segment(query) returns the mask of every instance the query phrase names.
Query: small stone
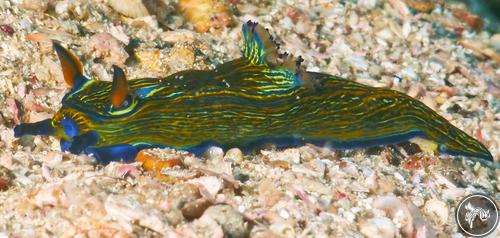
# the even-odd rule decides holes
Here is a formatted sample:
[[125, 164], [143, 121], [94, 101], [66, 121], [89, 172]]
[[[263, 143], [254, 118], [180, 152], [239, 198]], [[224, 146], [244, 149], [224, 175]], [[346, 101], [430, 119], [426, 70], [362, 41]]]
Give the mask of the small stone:
[[224, 156], [224, 152], [222, 148], [214, 146], [210, 146], [206, 151], [203, 156], [208, 160], [211, 161], [220, 161], [222, 160]]
[[414, 9], [419, 12], [426, 13], [430, 13], [435, 7], [435, 3], [434, 1], [426, 0], [405, 0], [406, 4], [411, 8]]
[[244, 220], [242, 215], [235, 209], [229, 205], [217, 205], [207, 208], [200, 220], [204, 218], [204, 217], [208, 217], [216, 221], [220, 225], [221, 225], [223, 230], [226, 237], [246, 237], [249, 231], [247, 225]]
[[453, 9], [453, 15], [461, 21], [464, 22], [470, 27], [477, 31], [479, 31], [483, 28], [484, 24], [484, 19], [479, 16], [473, 14], [467, 10], [466, 9], [456, 8], [457, 9]]
[[211, 27], [218, 28], [224, 27], [232, 24], [232, 18], [227, 5], [225, 1], [205, 0], [178, 0], [178, 5], [185, 19], [189, 22], [194, 25], [195, 31], [200, 32], [207, 32]]
[[300, 158], [301, 161], [304, 162], [308, 162], [318, 158], [320, 158], [320, 156], [317, 150], [309, 146], [303, 146], [299, 148]]
[[139, 50], [135, 52], [135, 55], [139, 62], [139, 66], [145, 70], [160, 74], [164, 70], [166, 70], [162, 68], [161, 58], [162, 54], [160, 50], [158, 49], [142, 49], [144, 50]]
[[15, 177], [13, 173], [8, 169], [5, 167], [0, 165], [0, 191], [4, 191], [6, 190], [12, 185], [12, 181]]
[[231, 160], [234, 162], [239, 164], [240, 163], [244, 160], [243, 152], [240, 149], [236, 148], [231, 148], [233, 149], [229, 149], [224, 156], [224, 159], [227, 160]]
[[87, 41], [84, 49], [86, 54], [90, 55], [97, 58], [102, 58], [107, 64], [112, 65], [114, 64], [119, 66], [124, 64], [126, 60], [129, 56], [120, 42], [110, 34], [106, 33], [98, 33], [94, 35]]
[[4, 32], [5, 33], [10, 36], [12, 36], [15, 32], [12, 26], [11, 26], [7, 24], [0, 24], [0, 31]]
[[181, 210], [183, 215], [186, 219], [191, 220], [196, 219], [202, 216], [206, 209], [214, 203], [211, 202], [205, 198], [200, 198], [196, 200], [185, 204]]
[[195, 63], [195, 49], [192, 45], [182, 44], [175, 44], [166, 57], [165, 61], [170, 69], [170, 73], [175, 73], [184, 70], [191, 69]]

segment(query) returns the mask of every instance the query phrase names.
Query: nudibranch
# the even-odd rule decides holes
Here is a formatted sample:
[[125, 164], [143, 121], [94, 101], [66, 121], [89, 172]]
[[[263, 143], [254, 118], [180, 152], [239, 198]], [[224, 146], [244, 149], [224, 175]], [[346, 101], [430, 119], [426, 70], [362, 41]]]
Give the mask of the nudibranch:
[[15, 136], [31, 135], [50, 135], [60, 139], [61, 149], [76, 154], [82, 153], [91, 154], [99, 161], [104, 163], [114, 160], [132, 161], [142, 148], [168, 147], [190, 151], [199, 155], [209, 146], [253, 148], [263, 143], [272, 143], [284, 146], [293, 146], [305, 143], [330, 146], [334, 148], [355, 148], [400, 143], [416, 137], [435, 142], [438, 151], [452, 155], [475, 157], [492, 161], [492, 156], [485, 146], [453, 125], [421, 102], [394, 90], [371, 87], [346, 79], [326, 74], [306, 71], [301, 64], [302, 58], [295, 59], [290, 55], [278, 52], [278, 46], [272, 36], [257, 23], [249, 22], [243, 25], [243, 57], [222, 64], [212, 70], [186, 70], [161, 79], [151, 78], [127, 80], [123, 70], [113, 65], [113, 83], [90, 79], [84, 76], [82, 64], [74, 54], [55, 41], [53, 45], [61, 63], [65, 81], [71, 88], [62, 101], [62, 107], [55, 114], [53, 118], [34, 123], [22, 123], [14, 128]]

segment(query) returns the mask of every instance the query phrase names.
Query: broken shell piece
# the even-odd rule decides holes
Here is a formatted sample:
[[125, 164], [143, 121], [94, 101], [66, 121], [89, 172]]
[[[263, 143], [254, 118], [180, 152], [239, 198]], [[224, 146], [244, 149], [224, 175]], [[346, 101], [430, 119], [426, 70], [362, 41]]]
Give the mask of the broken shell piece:
[[466, 9], [456, 8], [457, 9], [453, 9], [453, 15], [460, 20], [463, 21], [470, 27], [477, 31], [479, 31], [483, 28], [484, 24], [484, 20], [479, 16], [472, 14], [467, 10]]
[[301, 158], [300, 154], [300, 150], [296, 148], [290, 148], [283, 151], [276, 152], [265, 150], [261, 151], [262, 155], [264, 155], [266, 159], [272, 162], [273, 161], [284, 161], [288, 163], [296, 164], [300, 163], [300, 158]]
[[195, 178], [200, 175], [196, 172], [195, 172], [183, 169], [175, 168], [171, 168], [169, 169], [164, 169], [160, 171], [155, 172], [154, 175], [157, 179], [163, 182], [171, 183], [175, 183], [181, 181], [183, 181]]
[[11, 185], [14, 178], [14, 176], [10, 170], [5, 167], [0, 165], [0, 191], [3, 191], [8, 189]]
[[32, 123], [47, 119], [52, 118], [53, 114], [44, 112], [39, 112], [41, 113], [35, 112], [29, 112], [28, 117], [30, 119], [26, 120], [30, 123]]
[[33, 41], [39, 43], [40, 45], [41, 51], [44, 53], [48, 53], [52, 51], [52, 40], [53, 38], [49, 35], [45, 33], [41, 32], [35, 32], [27, 34], [27, 38], [29, 41]]
[[423, 231], [422, 229], [426, 229], [425, 230], [427, 237], [436, 237], [433, 229], [424, 218], [420, 211], [412, 202], [402, 198], [399, 198], [393, 195], [386, 196], [382, 196], [377, 198], [373, 201], [373, 207], [385, 211], [388, 217], [392, 218], [393, 221], [398, 221], [401, 225], [401, 232], [403, 235], [403, 237], [413, 237]]
[[250, 237], [255, 238], [277, 238], [281, 236], [277, 236], [273, 231], [266, 227], [262, 226], [258, 227], [256, 227], [252, 228], [250, 235]]
[[135, 55], [139, 61], [139, 63], [140, 67], [147, 71], [151, 71], [159, 73], [163, 72], [162, 71], [161, 63], [160, 56], [161, 58], [161, 53], [159, 49], [147, 49], [143, 50], [140, 50], [136, 52], [135, 51]]
[[23, 82], [22, 82], [17, 85], [17, 93], [20, 98], [24, 98], [26, 95], [26, 84]]
[[485, 56], [489, 58], [490, 58], [498, 63], [500, 63], [500, 54], [499, 54], [494, 50], [488, 47], [480, 42], [464, 39], [458, 41], [458, 44], [462, 45], [463, 47], [471, 50], [474, 55], [481, 57]]
[[235, 189], [238, 189], [240, 185], [239, 186], [239, 181], [234, 179], [232, 176], [226, 173], [220, 173], [209, 170], [199, 168], [195, 170], [203, 175], [210, 176], [214, 176], [220, 179], [221, 179], [231, 187]]
[[[13, 162], [13, 157], [12, 155], [8, 153], [3, 153], [5, 154], [0, 155], [0, 171], [4, 169], [3, 168], [4, 166], [7, 170], [8, 169], [12, 166]], [[2, 176], [1, 173], [3, 172], [0, 172], [0, 176]]]
[[211, 27], [218, 28], [230, 25], [232, 22], [232, 18], [228, 7], [224, 1], [206, 0], [179, 0], [178, 5], [184, 17], [188, 22], [192, 23], [195, 27], [195, 32], [207, 32]]
[[306, 145], [299, 148], [300, 157], [302, 162], [308, 162], [314, 159], [319, 158], [320, 158], [320, 155], [318, 150], [310, 146]]
[[141, 1], [142, 0], [109, 0], [108, 3], [112, 8], [121, 14], [130, 17], [134, 18], [143, 17], [149, 15], [149, 14], [146, 8]]
[[19, 105], [18, 107], [19, 102], [16, 100], [12, 98], [8, 98], [7, 101], [9, 111], [11, 114], [16, 124], [20, 124], [21, 122], [19, 112]]
[[203, 216], [199, 219], [197, 219], [192, 222], [192, 226], [188, 228], [186, 228], [186, 231], [194, 235], [190, 235], [193, 237], [209, 237], [220, 238], [225, 237], [224, 232], [221, 225], [218, 224], [216, 220], [210, 217], [206, 216]]
[[289, 224], [284, 223], [280, 222], [278, 222], [270, 225], [269, 227], [272, 232], [279, 237], [295, 237], [296, 234], [294, 228]]
[[69, 203], [69, 201], [67, 195], [65, 194], [61, 183], [55, 182], [43, 185], [34, 198], [35, 203], [38, 207], [42, 207], [46, 205], [68, 207]]
[[188, 183], [190, 183], [198, 186], [202, 195], [214, 196], [219, 192], [222, 187], [222, 183], [220, 179], [214, 176], [203, 176], [205, 177], [201, 177], [189, 180]]
[[102, 58], [107, 64], [112, 65], [123, 65], [126, 60], [129, 56], [122, 46], [120, 42], [110, 34], [106, 33], [97, 33], [90, 38], [86, 45], [84, 49], [86, 54], [91, 55], [95, 57]]
[[52, 151], [48, 153], [47, 154], [47, 155], [43, 157], [44, 166], [45, 165], [49, 167], [49, 168], [53, 168], [59, 164], [63, 161], [63, 153], [61, 152], [56, 152]]
[[170, 228], [162, 221], [164, 220], [160, 218], [160, 214], [155, 210], [150, 209], [144, 206], [137, 201], [133, 196], [129, 195], [109, 195], [105, 201], [104, 206], [107, 216], [112, 217], [121, 221], [123, 221], [119, 224], [127, 224], [133, 222], [135, 222], [143, 227], [145, 227], [165, 236]]
[[21, 4], [20, 5], [21, 8], [28, 10], [35, 11], [41, 13], [42, 13], [48, 10], [49, 1], [43, 0], [23, 0]]
[[275, 184], [269, 179], [265, 179], [261, 181], [261, 182], [258, 186], [257, 190], [258, 190], [259, 197], [258, 198], [259, 202], [263, 207], [267, 208], [271, 207], [275, 204], [280, 201], [281, 197], [281, 192], [277, 189]]
[[392, 220], [386, 217], [380, 217], [376, 218], [372, 218], [367, 220], [360, 221], [359, 226], [360, 232], [364, 235], [369, 238], [390, 238], [395, 237], [396, 232], [396, 228]]
[[[317, 180], [308, 178], [309, 177], [303, 177], [297, 181], [297, 185], [301, 186], [305, 191], [311, 193], [315, 193], [325, 195], [329, 195], [333, 193], [332, 189], [327, 186], [323, 183]], [[353, 190], [365, 192], [368, 192], [368, 189], [358, 183], [354, 181], [351, 185]]]
[[359, 0], [358, 2], [358, 6], [364, 7], [365, 8], [369, 10], [373, 9], [375, 8], [377, 4], [377, 0]]
[[208, 208], [200, 219], [201, 221], [204, 217], [208, 217], [216, 221], [222, 227], [225, 237], [245, 237], [248, 233], [248, 228], [244, 220], [242, 215], [235, 209], [229, 205], [216, 205]]
[[109, 29], [109, 33], [115, 38], [121, 42], [126, 45], [128, 45], [130, 41], [130, 39], [125, 32], [125, 31], [122, 26], [117, 26], [111, 25]]
[[497, 33], [492, 36], [491, 37], [489, 42], [489, 46], [490, 45], [497, 50], [500, 50], [500, 33]]
[[171, 48], [169, 53], [165, 60], [168, 64], [169, 68], [171, 69], [170, 73], [174, 73], [183, 70], [190, 69], [195, 63], [195, 47], [191, 45], [183, 44], [175, 44], [173, 48]]
[[446, 224], [446, 223], [448, 219], [449, 211], [448, 207], [445, 202], [441, 201], [437, 199], [430, 199], [425, 203], [424, 208], [424, 212], [430, 216], [431, 217], [435, 217], [439, 224], [441, 225]]
[[134, 178], [138, 178], [140, 175], [140, 173], [136, 165], [132, 164], [126, 164], [114, 162], [109, 163], [104, 169], [105, 174], [113, 178], [125, 178], [125, 176], [129, 175]]
[[197, 34], [191, 31], [182, 29], [179, 29], [175, 31], [167, 31], [163, 32], [160, 34], [161, 40], [162, 40], [169, 43], [174, 43], [185, 42], [190, 44], [194, 42], [195, 40], [195, 34]]
[[410, 9], [409, 11], [407, 4], [403, 1], [405, 0], [389, 0], [389, 2], [395, 10], [397, 10], [400, 15], [400, 16], [404, 17], [408, 17], [410, 14]]

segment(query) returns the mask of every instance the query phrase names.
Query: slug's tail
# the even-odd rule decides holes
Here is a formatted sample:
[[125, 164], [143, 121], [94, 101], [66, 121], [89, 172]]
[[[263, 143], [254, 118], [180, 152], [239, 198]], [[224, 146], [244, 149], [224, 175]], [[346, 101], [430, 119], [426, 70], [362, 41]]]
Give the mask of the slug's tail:
[[477, 158], [491, 162], [494, 162], [493, 156], [485, 146], [477, 140], [452, 125], [443, 119], [442, 123], [447, 129], [443, 130], [439, 130], [443, 128], [432, 127], [427, 124], [423, 126], [420, 122], [416, 124], [422, 133], [422, 136], [412, 137], [409, 141], [418, 145], [422, 151], [433, 153], [437, 151], [454, 156], [464, 156]]
[[493, 162], [493, 156], [485, 146], [477, 140], [467, 134], [446, 121], [442, 121], [445, 125], [446, 130], [436, 130], [436, 128], [429, 128], [425, 133], [427, 136], [438, 144], [438, 152], [445, 153], [451, 155], [458, 156], [462, 156], [473, 157], [482, 159]]
[[453, 125], [444, 118], [421, 102], [401, 93], [396, 93], [395, 98], [397, 98], [399, 108], [404, 112], [402, 118], [406, 124], [401, 124], [400, 127], [412, 128], [417, 129], [423, 133], [423, 137], [436, 143], [438, 151], [446, 154], [479, 158], [488, 161], [493, 161], [493, 156], [483, 144], [474, 138]]
[[[364, 120], [373, 121], [377, 121], [377, 127], [379, 131], [385, 128], [391, 128], [391, 134], [395, 134], [395, 132], [405, 132], [417, 130], [422, 133], [418, 137], [432, 141], [437, 144], [437, 151], [451, 155], [458, 155], [479, 158], [488, 161], [493, 161], [493, 157], [486, 147], [474, 138], [453, 125], [444, 118], [421, 102], [401, 93], [381, 89], [373, 90], [369, 94], [371, 98], [377, 98], [377, 103], [378, 113], [368, 114], [369, 116]], [[392, 113], [393, 120], [386, 120], [387, 116]], [[398, 110], [393, 109], [396, 105]], [[394, 118], [398, 119], [396, 122]]]

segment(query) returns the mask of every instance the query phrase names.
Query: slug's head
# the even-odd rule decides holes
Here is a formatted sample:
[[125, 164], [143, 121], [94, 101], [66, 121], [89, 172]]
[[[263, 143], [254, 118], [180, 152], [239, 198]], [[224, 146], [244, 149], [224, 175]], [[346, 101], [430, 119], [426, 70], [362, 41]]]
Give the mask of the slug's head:
[[65, 81], [71, 90], [63, 97], [62, 106], [56, 113], [53, 118], [33, 123], [22, 123], [14, 128], [14, 133], [16, 137], [27, 135], [51, 135], [61, 139], [61, 146], [63, 150], [67, 150], [73, 153], [78, 154], [90, 146], [96, 145], [101, 140], [98, 127], [107, 119], [116, 119], [132, 112], [137, 104], [137, 100], [130, 95], [126, 79], [123, 70], [113, 65], [114, 73], [113, 83], [87, 79], [83, 74], [83, 65], [74, 54], [63, 47], [58, 42], [53, 42], [53, 46], [60, 60]]

